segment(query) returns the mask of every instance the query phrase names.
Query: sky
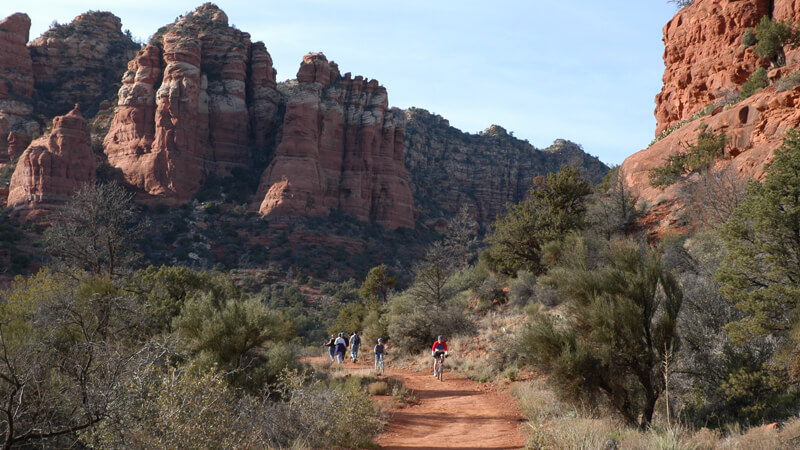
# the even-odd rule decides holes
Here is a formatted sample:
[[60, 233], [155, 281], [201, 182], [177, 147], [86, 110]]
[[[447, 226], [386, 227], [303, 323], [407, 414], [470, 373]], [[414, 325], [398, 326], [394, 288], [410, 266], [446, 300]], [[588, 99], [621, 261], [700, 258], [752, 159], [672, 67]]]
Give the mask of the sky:
[[[390, 106], [423, 108], [447, 118], [452, 126], [474, 134], [496, 123], [538, 148], [546, 148], [557, 138], [567, 139], [582, 145], [585, 151], [611, 165], [647, 146], [655, 134], [654, 97], [660, 90], [663, 71], [662, 28], [677, 10], [665, 0], [573, 0], [565, 2], [526, 0], [428, 0], [331, 2], [322, 0], [260, 1], [221, 0], [214, 2], [228, 14], [229, 23], [251, 34], [253, 41], [264, 41], [273, 59], [278, 81], [294, 78], [304, 53], [321, 52], [338, 63], [341, 72], [376, 79], [387, 88]], [[165, 0], [38, 0], [31, 3], [4, 1], [0, 5], [0, 19], [18, 11], [31, 16], [31, 41], [48, 29], [53, 21], [68, 23], [87, 10], [110, 11], [121, 18], [123, 28], [145, 41], [159, 28], [201, 5], [201, 1]]]

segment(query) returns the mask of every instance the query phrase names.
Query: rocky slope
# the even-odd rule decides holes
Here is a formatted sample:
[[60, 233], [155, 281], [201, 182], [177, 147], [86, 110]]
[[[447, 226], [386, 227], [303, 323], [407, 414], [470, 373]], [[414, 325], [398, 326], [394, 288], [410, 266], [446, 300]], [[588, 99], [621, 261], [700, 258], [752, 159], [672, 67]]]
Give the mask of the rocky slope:
[[22, 217], [33, 218], [64, 202], [81, 187], [95, 182], [95, 159], [90, 144], [90, 136], [88, 124], [81, 114], [79, 106], [75, 105], [74, 109], [67, 114], [53, 119], [53, 126], [50, 134], [33, 141], [20, 157], [10, 182], [8, 197], [8, 206], [22, 213]]
[[32, 119], [34, 84], [31, 56], [26, 46], [28, 40], [31, 21], [26, 14], [16, 13], [0, 21], [0, 165], [18, 156], [29, 144], [32, 136], [38, 131], [39, 125]]
[[373, 221], [388, 229], [414, 226], [413, 204], [404, 164], [403, 118], [399, 110], [389, 109], [386, 89], [375, 80], [367, 80], [359, 76], [341, 75], [336, 64], [320, 53], [310, 53], [304, 57], [286, 107], [282, 136], [273, 160], [263, 174], [256, 198], [261, 215], [287, 218], [300, 215], [327, 216], [331, 210], [338, 209], [363, 221]]
[[759, 65], [768, 65], [763, 61], [758, 61], [751, 49], [742, 50], [741, 38], [746, 28], [758, 22], [763, 15], [772, 15], [775, 20], [797, 20], [800, 16], [800, 4], [787, 0], [745, 2], [729, 0], [698, 0], [682, 10], [664, 27], [665, 55], [664, 89], [656, 98], [657, 134], [671, 126], [675, 127], [683, 120], [684, 124], [647, 148], [627, 158], [621, 166], [627, 183], [638, 190], [641, 198], [650, 202], [660, 210], [665, 224], [675, 220], [675, 214], [680, 208], [682, 188], [691, 178], [663, 190], [651, 187], [648, 181], [649, 170], [664, 164], [670, 155], [686, 151], [687, 146], [695, 142], [701, 129], [727, 134], [729, 138], [724, 160], [717, 162], [717, 168], [730, 164], [742, 179], [761, 179], [765, 164], [772, 160], [772, 151], [780, 145], [786, 130], [800, 126], [800, 87], [787, 81], [787, 76], [800, 70], [800, 50], [787, 51], [788, 66], [769, 71], [770, 86], [746, 99], [735, 103], [713, 107], [709, 115], [691, 120], [691, 115], [707, 105], [720, 99], [718, 93], [727, 90], [737, 93], [749, 74]]
[[141, 190], [145, 195], [139, 197], [140, 201], [173, 204], [184, 202], [197, 192], [204, 180], [210, 175], [227, 176], [232, 168], [247, 166], [267, 152], [267, 143], [273, 139], [280, 97], [275, 88], [275, 74], [270, 57], [263, 43], [251, 43], [249, 34], [229, 26], [226, 14], [213, 4], [205, 4], [176, 22], [158, 31], [150, 43], [129, 63], [118, 98], [118, 106], [104, 143], [105, 152], [111, 165], [122, 170], [128, 183]]
[[76, 103], [80, 104], [86, 117], [94, 117], [102, 102], [113, 98], [120, 86], [121, 75], [126, 70], [127, 64], [135, 55], [140, 46], [122, 32], [121, 19], [108, 12], [88, 12], [77, 17], [69, 24], [55, 26], [27, 45], [31, 55], [35, 92], [34, 97], [36, 113], [48, 119], [69, 111]]
[[506, 203], [521, 201], [530, 188], [534, 177], [559, 170], [564, 164], [579, 168], [591, 182], [599, 182], [609, 169], [598, 159], [587, 154], [577, 144], [559, 139], [548, 149], [538, 150], [527, 142], [515, 138], [495, 124], [480, 134], [465, 133], [451, 126], [446, 119], [418, 107], [405, 110], [406, 120], [406, 162], [413, 191], [418, 216], [428, 221], [453, 215], [464, 205], [480, 223], [487, 226], [504, 212]]

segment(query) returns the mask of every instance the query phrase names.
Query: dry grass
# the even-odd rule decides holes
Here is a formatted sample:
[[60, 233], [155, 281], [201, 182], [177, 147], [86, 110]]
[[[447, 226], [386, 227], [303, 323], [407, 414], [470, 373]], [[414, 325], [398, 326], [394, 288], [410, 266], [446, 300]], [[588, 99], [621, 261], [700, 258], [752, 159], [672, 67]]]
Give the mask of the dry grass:
[[728, 431], [727, 435], [717, 430], [702, 429], [692, 430], [679, 425], [670, 427], [658, 422], [648, 431], [643, 432], [625, 425], [598, 411], [582, 411], [561, 402], [543, 379], [537, 379], [529, 382], [514, 384], [512, 391], [524, 415], [529, 421], [526, 428], [529, 448], [578, 449], [601, 449], [614, 442], [619, 449], [646, 450], [654, 449], [695, 450], [729, 449], [735, 450], [800, 449], [800, 419], [791, 419], [779, 428], [754, 427], [743, 432], [733, 429]]
[[367, 390], [370, 395], [374, 396], [383, 395], [387, 395], [389, 392], [389, 385], [384, 381], [377, 381], [367, 384]]

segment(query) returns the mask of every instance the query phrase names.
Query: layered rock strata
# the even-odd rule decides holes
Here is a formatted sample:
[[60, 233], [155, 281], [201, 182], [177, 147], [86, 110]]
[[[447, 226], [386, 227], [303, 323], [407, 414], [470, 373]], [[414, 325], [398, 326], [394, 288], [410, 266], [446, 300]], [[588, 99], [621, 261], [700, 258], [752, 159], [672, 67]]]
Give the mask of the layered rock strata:
[[142, 191], [141, 201], [176, 205], [194, 194], [209, 175], [227, 176], [231, 169], [248, 165], [266, 151], [265, 145], [274, 137], [280, 97], [275, 87], [275, 73], [270, 56], [262, 43], [251, 43], [249, 35], [228, 25], [227, 16], [213, 4], [205, 4], [172, 25], [162, 28], [128, 65], [118, 97], [118, 106], [103, 145], [110, 164], [122, 170], [127, 181]]
[[25, 14], [18, 13], [10, 16], [0, 22], [0, 164], [9, 161], [19, 155], [29, 144], [32, 136], [39, 130], [38, 124], [31, 119], [33, 112], [33, 105], [34, 81], [32, 73], [32, 61], [26, 45], [28, 40], [31, 22], [29, 17]]
[[586, 178], [594, 183], [600, 182], [609, 169], [596, 158], [585, 153], [579, 145], [560, 139], [547, 149], [539, 150], [527, 142], [515, 138], [495, 124], [480, 134], [465, 133], [451, 126], [446, 119], [419, 108], [406, 109], [406, 161], [418, 216], [431, 220], [453, 216], [465, 205], [480, 224], [487, 226], [504, 213], [506, 204], [522, 201], [532, 185], [534, 177], [559, 170], [564, 165], [579, 168]]
[[90, 145], [89, 128], [77, 105], [68, 114], [54, 118], [52, 130], [49, 135], [34, 140], [20, 157], [10, 182], [7, 205], [19, 211], [29, 218], [64, 202], [80, 188], [95, 181], [95, 158]]
[[281, 139], [271, 163], [263, 174], [257, 195], [259, 212], [264, 216], [285, 218], [302, 215], [325, 216], [332, 210], [338, 209], [360, 220], [374, 222], [388, 229], [414, 226], [413, 201], [404, 163], [403, 113], [396, 109], [389, 109], [386, 89], [375, 80], [367, 80], [360, 76], [341, 75], [336, 64], [320, 53], [310, 53], [304, 57], [297, 75], [297, 82], [286, 106]]
[[63, 114], [70, 110], [75, 103], [79, 103], [85, 116], [92, 117], [97, 113], [101, 102], [114, 98], [120, 86], [120, 80], [127, 67], [127, 63], [134, 57], [140, 46], [123, 33], [120, 19], [110, 12], [88, 12], [77, 17], [69, 24], [54, 26], [28, 45], [31, 57], [35, 91], [34, 97], [36, 112], [48, 118]]

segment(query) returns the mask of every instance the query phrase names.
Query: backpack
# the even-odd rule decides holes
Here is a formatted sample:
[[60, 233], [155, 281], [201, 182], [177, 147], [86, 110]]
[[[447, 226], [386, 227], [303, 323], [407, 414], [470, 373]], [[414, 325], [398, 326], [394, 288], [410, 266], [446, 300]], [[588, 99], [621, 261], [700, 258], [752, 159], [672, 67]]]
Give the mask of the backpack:
[[350, 344], [353, 345], [360, 345], [361, 340], [359, 335], [354, 335], [351, 337], [351, 341]]

